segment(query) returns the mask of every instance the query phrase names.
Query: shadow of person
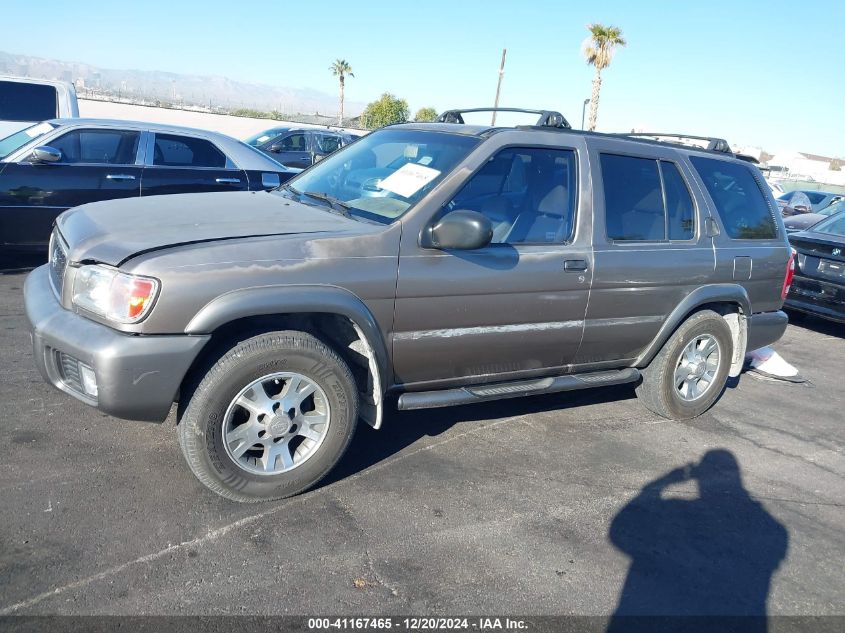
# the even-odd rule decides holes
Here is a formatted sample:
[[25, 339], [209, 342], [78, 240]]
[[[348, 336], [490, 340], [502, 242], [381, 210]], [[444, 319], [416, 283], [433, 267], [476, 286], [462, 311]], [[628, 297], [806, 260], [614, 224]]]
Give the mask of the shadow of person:
[[[609, 529], [610, 542], [633, 559], [616, 608], [607, 631], [716, 630], [767, 631], [767, 599], [772, 576], [787, 553], [789, 536], [786, 528], [767, 512], [743, 487], [739, 463], [730, 451], [719, 449], [708, 451], [697, 465], [691, 464], [673, 470], [643, 487], [639, 494], [616, 515]], [[697, 482], [698, 497], [691, 499], [671, 495], [667, 488], [687, 481]]]

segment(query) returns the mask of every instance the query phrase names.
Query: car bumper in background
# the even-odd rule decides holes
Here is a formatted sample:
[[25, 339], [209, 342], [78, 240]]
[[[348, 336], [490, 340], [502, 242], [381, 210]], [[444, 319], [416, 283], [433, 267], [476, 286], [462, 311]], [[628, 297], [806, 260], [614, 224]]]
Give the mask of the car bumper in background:
[[820, 316], [834, 321], [845, 322], [845, 285], [833, 283], [796, 275], [793, 280], [785, 305], [788, 308]]
[[[43, 378], [55, 387], [108, 414], [125, 419], [161, 422], [167, 417], [185, 375], [210, 336], [169, 335], [163, 336], [126, 335], [63, 308], [53, 292], [46, 265], [36, 269], [27, 277], [24, 288], [25, 307], [32, 335], [34, 360]], [[91, 373], [96, 377], [96, 390], [91, 389]]]

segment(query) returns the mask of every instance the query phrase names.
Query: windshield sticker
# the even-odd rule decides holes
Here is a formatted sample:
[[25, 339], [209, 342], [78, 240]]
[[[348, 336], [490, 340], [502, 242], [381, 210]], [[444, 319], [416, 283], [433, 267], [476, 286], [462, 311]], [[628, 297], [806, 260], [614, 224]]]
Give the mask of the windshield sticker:
[[385, 179], [381, 180], [379, 185], [381, 189], [395, 193], [408, 199], [423, 187], [440, 175], [440, 171], [418, 164], [409, 163], [403, 166]]
[[41, 135], [46, 133], [52, 131], [53, 127], [50, 123], [43, 122], [26, 130], [27, 135], [31, 138], [34, 138]]

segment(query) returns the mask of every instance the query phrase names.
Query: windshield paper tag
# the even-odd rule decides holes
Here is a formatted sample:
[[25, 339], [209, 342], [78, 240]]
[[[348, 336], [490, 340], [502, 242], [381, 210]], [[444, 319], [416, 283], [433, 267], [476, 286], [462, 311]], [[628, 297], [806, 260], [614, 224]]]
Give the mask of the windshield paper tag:
[[417, 164], [410, 163], [405, 165], [379, 183], [380, 188], [397, 194], [403, 197], [408, 198], [415, 194], [419, 190], [438, 176], [441, 172], [437, 170]]
[[52, 131], [53, 126], [48, 123], [44, 122], [26, 130], [27, 135], [31, 138], [34, 138], [38, 136], [46, 133]]

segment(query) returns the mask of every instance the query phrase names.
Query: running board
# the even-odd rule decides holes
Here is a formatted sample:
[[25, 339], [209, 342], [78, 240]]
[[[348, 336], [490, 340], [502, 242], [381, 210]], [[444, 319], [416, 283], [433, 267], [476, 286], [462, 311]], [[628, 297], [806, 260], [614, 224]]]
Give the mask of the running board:
[[621, 370], [603, 371], [544, 378], [470, 386], [460, 388], [418, 392], [407, 392], [399, 396], [397, 408], [401, 410], [410, 410], [441, 407], [482, 402], [510, 398], [583, 389], [593, 387], [615, 385], [633, 382], [639, 379], [640, 371], [634, 368], [626, 368]]

